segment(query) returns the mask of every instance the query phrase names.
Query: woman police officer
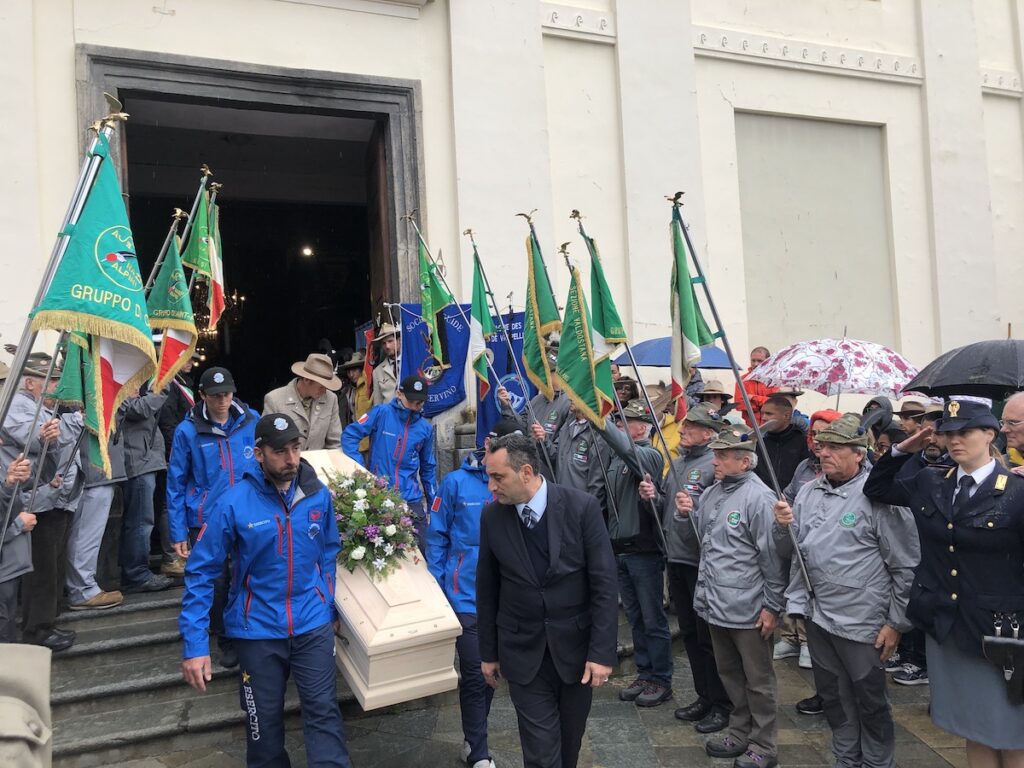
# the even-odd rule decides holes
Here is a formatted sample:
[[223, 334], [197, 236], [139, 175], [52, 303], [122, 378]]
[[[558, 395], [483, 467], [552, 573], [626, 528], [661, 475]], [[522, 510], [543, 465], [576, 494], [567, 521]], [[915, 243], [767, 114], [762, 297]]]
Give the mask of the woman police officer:
[[[972, 768], [1024, 768], [1024, 706], [1010, 702], [1002, 670], [984, 658], [982, 637], [992, 634], [1001, 616], [1024, 622], [1024, 479], [1013, 474], [992, 457], [991, 445], [999, 431], [999, 423], [985, 404], [970, 399], [950, 400], [936, 426], [926, 426], [879, 458], [863, 489], [868, 498], [912, 508], [921, 542], [921, 560], [911, 591], [907, 617], [926, 634], [926, 650], [930, 677], [932, 719], [939, 727], [966, 738], [968, 765]], [[925, 468], [909, 476], [896, 474], [926, 443], [933, 430], [947, 437], [949, 454], [957, 466], [948, 470]]]

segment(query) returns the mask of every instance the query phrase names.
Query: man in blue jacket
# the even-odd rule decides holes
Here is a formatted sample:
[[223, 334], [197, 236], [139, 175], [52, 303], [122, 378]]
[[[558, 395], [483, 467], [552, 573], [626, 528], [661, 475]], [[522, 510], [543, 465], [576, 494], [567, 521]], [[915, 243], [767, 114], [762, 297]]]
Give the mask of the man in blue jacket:
[[260, 419], [255, 428], [255, 467], [245, 470], [242, 480], [220, 496], [201, 529], [186, 565], [185, 588], [179, 624], [184, 644], [182, 671], [186, 683], [203, 692], [212, 675], [207, 628], [215, 582], [229, 556], [235, 563], [224, 621], [226, 634], [233, 639], [241, 664], [241, 699], [247, 714], [247, 766], [289, 766], [284, 740], [284, 696], [289, 673], [293, 673], [300, 699], [308, 766], [351, 768], [337, 697], [333, 626], [337, 619], [333, 601], [336, 561], [340, 548], [331, 495], [309, 464], [300, 460], [300, 431], [288, 415], [270, 414]]
[[[200, 402], [196, 403], [174, 433], [167, 477], [167, 510], [171, 539], [178, 557], [187, 558], [201, 528], [208, 519], [210, 508], [226, 491], [240, 481], [246, 470], [255, 468], [254, 455], [255, 428], [259, 415], [234, 397], [236, 389], [231, 373], [223, 367], [214, 367], [204, 371], [199, 384]], [[230, 669], [238, 663], [231, 641], [224, 635], [222, 618], [227, 594], [228, 567], [225, 563], [222, 575], [215, 584], [214, 599], [211, 610], [211, 626], [218, 639], [221, 665]]]
[[521, 426], [516, 420], [505, 418], [498, 421], [485, 439], [484, 446], [467, 457], [461, 468], [450, 473], [441, 482], [429, 522], [426, 545], [426, 560], [428, 568], [445, 593], [463, 628], [462, 634], [456, 640], [461, 676], [459, 691], [461, 716], [464, 735], [463, 758], [471, 768], [495, 768], [489, 753], [487, 739], [487, 720], [494, 691], [484, 680], [481, 669], [478, 637], [475, 583], [478, 557], [480, 516], [483, 507], [495, 499], [489, 488], [486, 467], [487, 448], [491, 439], [514, 433], [522, 433]]
[[369, 470], [376, 475], [388, 479], [392, 487], [397, 488], [410, 508], [413, 517], [420, 549], [423, 550], [427, 524], [426, 504], [434, 500], [436, 487], [436, 464], [432, 424], [421, 414], [429, 392], [427, 382], [418, 376], [412, 374], [402, 381], [395, 400], [375, 406], [358, 420], [345, 428], [341, 440], [343, 452], [361, 466], [365, 466], [358, 444], [365, 437], [371, 437]]

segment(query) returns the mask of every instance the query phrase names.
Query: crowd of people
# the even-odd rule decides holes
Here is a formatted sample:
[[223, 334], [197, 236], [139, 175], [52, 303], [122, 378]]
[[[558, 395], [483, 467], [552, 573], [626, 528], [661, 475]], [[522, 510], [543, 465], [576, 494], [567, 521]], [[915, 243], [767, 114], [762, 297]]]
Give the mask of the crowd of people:
[[[877, 397], [860, 413], [798, 411], [799, 390], [770, 388], [746, 378], [730, 393], [719, 381], [693, 377], [683, 417], [665, 392], [648, 400], [640, 382], [613, 370], [618, 407], [604, 424], [594, 425], [556, 385], [553, 399], [537, 394], [521, 413], [499, 387], [502, 418], [459, 468], [438, 480], [434, 428], [423, 412], [431, 383], [416, 375], [400, 378], [399, 329], [385, 325], [378, 334], [379, 359], [368, 382], [363, 351], [338, 359], [324, 350], [293, 364], [291, 382], [266, 394], [261, 415], [237, 398], [234, 377], [225, 367], [207, 367], [194, 390], [189, 364], [163, 393], [137, 392], [121, 405], [110, 447], [112, 478], [96, 471], [80, 448], [81, 415], [54, 402], [50, 359], [32, 356], [2, 431], [0, 501], [14, 505], [0, 564], [0, 634], [64, 651], [76, 638], [55, 624], [63, 601], [73, 610], [114, 608], [126, 592], [162, 590], [185, 577], [181, 619], [185, 681], [202, 691], [213, 675], [210, 634], [217, 639], [217, 664], [239, 670], [250, 765], [284, 764], [284, 686], [291, 675], [299, 689], [309, 765], [350, 765], [335, 690], [333, 577], [340, 546], [329, 494], [300, 452], [338, 447], [367, 470], [390, 481], [409, 506], [421, 552], [463, 627], [457, 643], [464, 759], [471, 768], [493, 768], [486, 727], [494, 688], [505, 679], [518, 719], [525, 766], [572, 768], [577, 762], [595, 687], [606, 684], [616, 664], [618, 605], [630, 624], [637, 673], [618, 693], [625, 706], [658, 707], [675, 698], [671, 615], [678, 624], [692, 679], [693, 698], [678, 704], [674, 717], [708, 736], [706, 752], [742, 768], [768, 768], [778, 763], [778, 691], [774, 664], [791, 657], [813, 672], [816, 694], [796, 704], [798, 713], [827, 719], [838, 766], [895, 766], [895, 727], [886, 682], [931, 686], [931, 716], [940, 727], [965, 738], [971, 768], [1024, 766], [1024, 670], [993, 664], [992, 636], [1016, 637], [1024, 609], [1024, 479], [1024, 393], [1007, 400], [997, 420], [991, 403], [968, 397], [937, 401], [908, 394], [898, 406]], [[122, 591], [103, 591], [96, 582], [97, 555], [117, 483], [123, 502], [118, 558]], [[150, 568], [150, 539], [159, 530], [161, 565]], [[751, 352], [751, 368], [771, 356], [760, 346]], [[28, 432], [41, 406], [37, 434]], [[557, 358], [557, 339], [545, 351]]]

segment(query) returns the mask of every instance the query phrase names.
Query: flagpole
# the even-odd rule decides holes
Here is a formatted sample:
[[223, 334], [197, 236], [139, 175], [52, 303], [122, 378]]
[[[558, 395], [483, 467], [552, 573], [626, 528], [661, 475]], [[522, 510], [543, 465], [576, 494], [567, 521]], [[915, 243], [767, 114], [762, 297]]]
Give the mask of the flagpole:
[[[187, 216], [182, 209], [176, 208], [171, 227], [148, 277], [144, 290], [147, 297], [158, 272], [161, 264], [165, 256], [173, 235], [177, 227], [177, 221]], [[208, 166], [204, 163], [201, 167], [202, 176], [199, 187], [187, 218], [182, 237], [183, 244], [190, 233], [192, 223], [203, 192], [206, 188], [209, 178], [213, 175]]]
[[[221, 187], [220, 183], [213, 182], [208, 185], [212, 189], [208, 209], [212, 210]], [[189, 233], [191, 228], [192, 218], [198, 206], [202, 190], [200, 190], [200, 194], [198, 195], [193, 207], [193, 211], [183, 233], [182, 242], [185, 243], [185, 238]], [[198, 271], [193, 269], [188, 284], [188, 292], [191, 301], [191, 292], [195, 283]], [[214, 235], [212, 232], [207, 235], [212, 238]], [[206, 182], [206, 176], [202, 181]]]
[[[472, 229], [467, 229], [463, 234], [469, 236], [473, 247], [475, 264], [479, 269], [484, 285], [485, 291], [496, 314], [502, 335], [505, 340], [509, 355], [515, 369], [516, 376], [522, 389], [529, 418], [532, 423], [539, 423], [531, 402], [528, 388], [517, 358], [508, 329], [498, 307], [480, 258]], [[542, 452], [545, 461], [551, 474], [553, 482], [556, 474], [553, 464], [545, 448]], [[488, 360], [488, 367], [494, 376], [496, 385], [501, 388], [500, 379], [494, 371], [492, 363]]]
[[[645, 472], [641, 480], [648, 478], [641, 461], [638, 447], [628, 431], [628, 423], [621, 403], [617, 395], [613, 392], [614, 402], [623, 425], [626, 429], [626, 436], [629, 441], [634, 460], [636, 463], [638, 472]], [[648, 507], [654, 518], [654, 525], [662, 552], [667, 555], [668, 548], [661, 517], [656, 508], [652, 499], [646, 499]], [[571, 274], [573, 269], [570, 261], [566, 243], [562, 247], [560, 251]], [[612, 498], [612, 490], [611, 486], [606, 486], [608, 499]], [[656, 420], [652, 411], [651, 416], [657, 426]], [[608, 429], [607, 422], [604, 429]]]
[[[74, 191], [66, 212], [37, 293], [31, 306], [35, 308], [40, 305], [48, 291], [65, 254], [71, 238], [69, 228], [77, 223], [104, 158], [93, 154], [101, 136], [108, 139], [112, 134], [116, 122], [126, 120], [128, 115], [120, 111], [120, 102], [105, 93], [111, 113], [91, 126], [97, 133], [86, 153]], [[32, 328], [31, 316], [26, 321], [7, 379], [0, 393], [0, 428], [5, 421], [18, 386], [18, 382], [38, 335]]]
[[160, 267], [163, 262], [172, 239], [176, 233], [179, 220], [187, 215], [181, 208], [175, 208], [172, 217], [172, 221], [167, 234], [144, 286], [144, 294], [148, 297]]
[[[762, 431], [754, 414], [750, 399], [742, 378], [738, 364], [711, 293], [707, 279], [694, 250], [685, 223], [679, 214], [679, 223], [686, 246], [697, 275], [695, 282], [700, 282], [724, 347], [730, 362], [747, 413], [751, 414], [752, 426], [758, 445], [762, 447], [762, 456], [766, 465], [773, 490], [780, 501], [785, 499], [773, 465], [764, 447]], [[814, 597], [814, 592], [802, 553], [793, 526], [787, 526], [793, 549], [793, 555], [797, 562], [810, 596]], [[682, 207], [681, 197], [683, 193], [679, 192], [673, 197], [667, 197], [676, 211]]]

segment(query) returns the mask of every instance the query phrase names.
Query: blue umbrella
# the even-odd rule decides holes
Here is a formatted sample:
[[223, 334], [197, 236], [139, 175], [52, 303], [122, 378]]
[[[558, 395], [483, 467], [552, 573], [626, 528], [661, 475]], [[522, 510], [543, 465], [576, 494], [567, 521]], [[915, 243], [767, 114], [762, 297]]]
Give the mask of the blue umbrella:
[[[666, 336], [637, 343], [632, 348], [637, 365], [656, 367], [671, 367], [671, 337]], [[724, 351], [714, 346], [701, 348], [702, 356], [696, 367], [714, 369], [731, 369], [728, 357]], [[620, 365], [630, 365], [629, 355], [623, 353], [614, 362]]]

